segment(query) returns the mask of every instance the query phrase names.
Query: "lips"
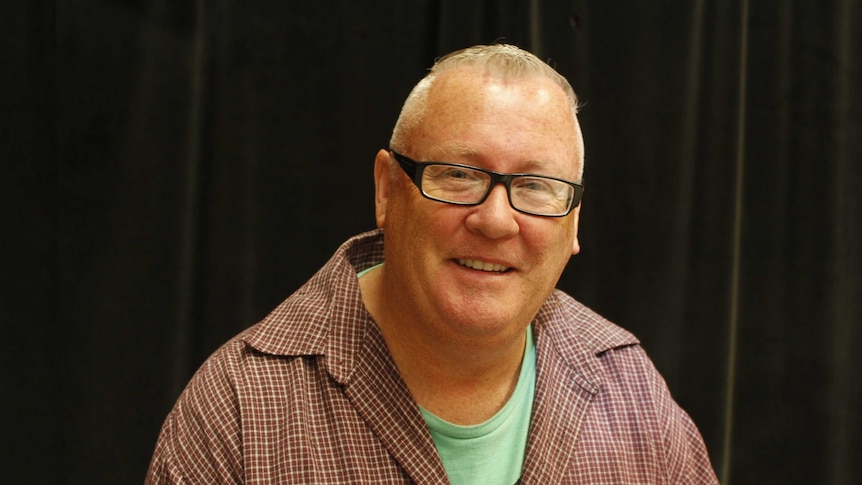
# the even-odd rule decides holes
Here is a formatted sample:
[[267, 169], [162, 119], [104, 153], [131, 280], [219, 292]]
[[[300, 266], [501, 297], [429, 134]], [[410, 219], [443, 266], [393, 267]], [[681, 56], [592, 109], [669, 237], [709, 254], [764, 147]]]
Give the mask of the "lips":
[[469, 259], [457, 259], [458, 264], [467, 267], [477, 270], [488, 272], [502, 273], [507, 271], [511, 268], [500, 264], [485, 262]]

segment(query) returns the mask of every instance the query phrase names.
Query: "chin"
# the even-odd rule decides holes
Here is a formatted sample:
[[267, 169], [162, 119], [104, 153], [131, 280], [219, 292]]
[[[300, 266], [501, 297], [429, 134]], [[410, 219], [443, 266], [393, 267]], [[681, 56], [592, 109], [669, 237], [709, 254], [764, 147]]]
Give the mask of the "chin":
[[517, 328], [524, 327], [529, 323], [529, 319], [522, 318], [523, 316], [505, 312], [477, 312], [475, 306], [460, 312], [455, 312], [448, 321], [451, 326], [456, 328], [458, 332], [470, 337], [489, 337], [500, 336], [508, 331], [512, 331]]

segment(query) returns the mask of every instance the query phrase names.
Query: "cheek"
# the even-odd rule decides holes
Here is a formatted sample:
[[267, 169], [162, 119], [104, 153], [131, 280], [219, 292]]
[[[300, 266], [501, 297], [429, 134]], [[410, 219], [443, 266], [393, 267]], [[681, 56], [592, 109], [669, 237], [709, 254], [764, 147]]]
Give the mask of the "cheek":
[[572, 222], [568, 217], [562, 220], [542, 221], [538, 222], [553, 222], [553, 225], [540, 225], [522, 226], [522, 233], [527, 240], [532, 254], [541, 259], [544, 266], [551, 268], [564, 268], [571, 255], [574, 234]]
[[536, 244], [544, 245], [549, 251], [554, 251], [557, 246], [561, 244], [571, 242], [573, 235], [573, 225], [570, 216], [559, 218], [539, 218], [531, 216], [529, 219], [522, 220], [520, 224], [524, 237], [529, 237], [530, 241]]
[[409, 187], [399, 188], [399, 193], [390, 199], [384, 230], [390, 235], [392, 244], [401, 248], [399, 252], [406, 254], [418, 255], [420, 248], [435, 244], [434, 241], [445, 238], [451, 228], [447, 225], [446, 206], [424, 198]]
[[417, 193], [409, 200], [405, 200], [404, 215], [414, 232], [429, 239], [441, 239], [450, 238], [453, 232], [458, 230], [463, 226], [464, 220], [465, 208], [434, 201], [427, 199]]

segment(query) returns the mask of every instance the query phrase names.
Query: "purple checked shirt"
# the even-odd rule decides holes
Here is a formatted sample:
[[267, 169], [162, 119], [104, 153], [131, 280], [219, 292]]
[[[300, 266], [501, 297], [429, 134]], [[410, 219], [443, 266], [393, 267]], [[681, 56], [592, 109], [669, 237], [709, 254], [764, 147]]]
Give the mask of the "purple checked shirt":
[[[291, 483], [447, 483], [445, 471], [417, 406], [397, 372], [381, 334], [362, 303], [356, 273], [383, 260], [382, 233], [375, 230], [348, 240], [317, 274], [262, 321], [226, 343], [205, 362], [187, 386], [164, 423], [146, 479], [147, 483], [237, 483], [260, 484]], [[553, 292], [533, 321], [537, 351], [537, 386], [521, 484], [717, 484], [703, 441], [691, 419], [673, 400], [666, 385], [635, 338], [560, 291]]]

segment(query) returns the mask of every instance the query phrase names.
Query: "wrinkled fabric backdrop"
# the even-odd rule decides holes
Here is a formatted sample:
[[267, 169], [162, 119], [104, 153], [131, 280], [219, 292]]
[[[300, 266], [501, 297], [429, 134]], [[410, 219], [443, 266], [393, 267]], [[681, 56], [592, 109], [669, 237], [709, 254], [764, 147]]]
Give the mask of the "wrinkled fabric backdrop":
[[862, 2], [854, 0], [722, 1], [313, 1], [38, 0], [3, 4], [0, 184], [5, 234], [0, 240], [2, 256], [3, 480], [9, 483], [138, 483], [142, 480], [162, 421], [192, 373], [223, 341], [257, 321], [307, 279], [346, 237], [373, 227], [372, 161], [376, 150], [386, 145], [403, 98], [437, 55], [473, 44], [504, 40], [535, 51], [570, 79], [582, 102], [581, 120], [588, 152], [580, 236], [583, 250], [570, 264], [559, 286], [640, 337], [677, 399], [699, 424], [723, 483], [862, 483], [862, 385], [853, 348], [861, 341], [862, 100]]

